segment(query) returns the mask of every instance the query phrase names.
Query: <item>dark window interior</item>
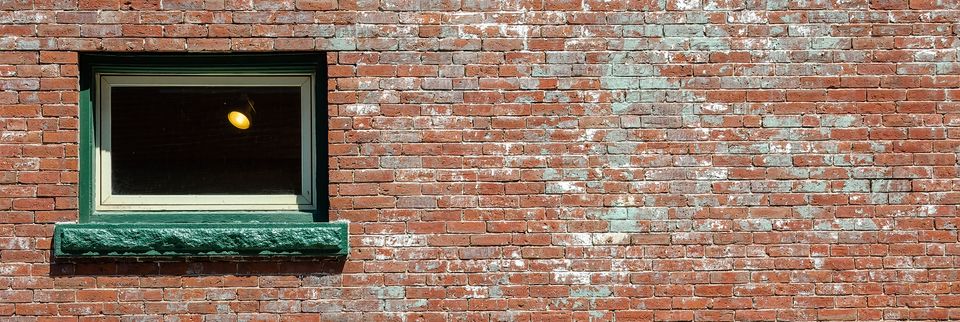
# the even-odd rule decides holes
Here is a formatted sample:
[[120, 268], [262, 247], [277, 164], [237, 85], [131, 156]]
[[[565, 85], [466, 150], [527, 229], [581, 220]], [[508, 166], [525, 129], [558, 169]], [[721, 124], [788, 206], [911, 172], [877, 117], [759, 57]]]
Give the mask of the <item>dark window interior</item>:
[[[121, 195], [254, 194], [301, 194], [301, 162], [300, 87], [113, 87], [111, 108], [112, 176], [113, 194]], [[227, 114], [246, 105], [246, 97], [252, 101], [255, 110], [248, 129], [238, 129], [228, 121]]]

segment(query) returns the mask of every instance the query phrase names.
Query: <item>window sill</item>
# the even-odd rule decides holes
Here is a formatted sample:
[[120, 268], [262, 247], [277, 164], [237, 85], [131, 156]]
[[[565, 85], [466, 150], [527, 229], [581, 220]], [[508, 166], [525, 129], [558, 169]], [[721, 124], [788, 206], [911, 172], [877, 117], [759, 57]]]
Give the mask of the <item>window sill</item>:
[[172, 223], [163, 224], [143, 223], [100, 223], [56, 224], [53, 248], [54, 256], [60, 258], [92, 258], [115, 257], [126, 258], [151, 257], [227, 257], [250, 256], [266, 257], [285, 256], [315, 256], [342, 257], [347, 255], [349, 249], [347, 224], [342, 222], [320, 222], [316, 223]]

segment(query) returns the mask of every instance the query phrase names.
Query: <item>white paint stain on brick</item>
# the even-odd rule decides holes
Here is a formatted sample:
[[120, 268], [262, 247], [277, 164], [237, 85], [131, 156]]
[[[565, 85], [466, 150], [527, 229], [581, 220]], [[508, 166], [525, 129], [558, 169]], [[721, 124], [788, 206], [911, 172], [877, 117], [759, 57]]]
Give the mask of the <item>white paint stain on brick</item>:
[[3, 264], [5, 265], [0, 265], [0, 274], [10, 276], [15, 274], [18, 268], [18, 266], [14, 266], [13, 264]]
[[360, 246], [371, 247], [382, 247], [386, 246], [393, 247], [408, 247], [427, 246], [425, 235], [369, 235], [367, 236], [363, 236], [360, 240]]
[[702, 106], [703, 110], [715, 113], [725, 113], [729, 111], [730, 110], [730, 106], [725, 104], [711, 103], [710, 104], [706, 104]]
[[681, 10], [686, 10], [699, 9], [700, 5], [701, 5], [699, 0], [679, 0], [674, 2], [676, 9]]
[[380, 110], [379, 105], [375, 104], [349, 104], [343, 106], [348, 115], [376, 115], [380, 114]]
[[789, 144], [771, 144], [770, 147], [770, 152], [773, 153], [778, 153], [789, 154], [793, 152], [793, 145]]
[[559, 181], [557, 182], [552, 182], [548, 183], [546, 192], [549, 193], [565, 194], [570, 193], [584, 193], [586, 188], [578, 185], [577, 186], [577, 182], [563, 181]]
[[464, 294], [464, 298], [488, 298], [486, 291], [488, 287], [467, 285], [468, 286], [464, 286], [464, 291], [465, 289], [466, 294]]
[[591, 284], [591, 280], [592, 272], [566, 272], [560, 271], [551, 273], [553, 282], [559, 284], [566, 284], [587, 285]]
[[630, 235], [625, 233], [599, 233], [593, 235], [593, 245], [622, 245], [629, 244], [630, 240]]
[[701, 180], [717, 180], [726, 179], [728, 175], [728, 169], [718, 168], [711, 168], [713, 169], [708, 169], [704, 171], [698, 172], [694, 177], [694, 179]]
[[570, 234], [566, 234], [566, 236], [569, 236], [568, 243], [565, 243], [565, 245], [572, 246], [583, 246], [592, 245], [592, 234], [588, 233], [574, 233]]

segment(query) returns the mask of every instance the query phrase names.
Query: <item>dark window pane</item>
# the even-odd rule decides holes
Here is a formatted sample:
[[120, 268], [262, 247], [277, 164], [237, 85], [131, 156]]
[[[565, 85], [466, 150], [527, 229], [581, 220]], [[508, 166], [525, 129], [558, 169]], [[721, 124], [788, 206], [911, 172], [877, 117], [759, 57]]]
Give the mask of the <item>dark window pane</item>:
[[[255, 194], [301, 194], [300, 88], [296, 87], [113, 87], [112, 92], [111, 117], [112, 194], [122, 195]], [[255, 109], [248, 129], [240, 129], [228, 122], [227, 113], [245, 107], [248, 97]]]

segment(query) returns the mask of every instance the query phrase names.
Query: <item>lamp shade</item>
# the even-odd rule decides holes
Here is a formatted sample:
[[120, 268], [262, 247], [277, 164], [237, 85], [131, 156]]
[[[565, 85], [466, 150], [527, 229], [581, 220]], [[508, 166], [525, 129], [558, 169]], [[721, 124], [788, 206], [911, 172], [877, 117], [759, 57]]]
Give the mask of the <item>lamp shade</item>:
[[228, 122], [236, 128], [242, 130], [248, 129], [252, 124], [254, 115], [256, 111], [253, 106], [254, 102], [244, 94], [243, 99], [244, 103], [239, 107], [228, 112], [227, 117]]

